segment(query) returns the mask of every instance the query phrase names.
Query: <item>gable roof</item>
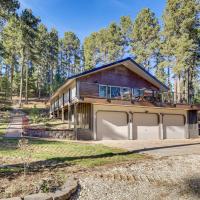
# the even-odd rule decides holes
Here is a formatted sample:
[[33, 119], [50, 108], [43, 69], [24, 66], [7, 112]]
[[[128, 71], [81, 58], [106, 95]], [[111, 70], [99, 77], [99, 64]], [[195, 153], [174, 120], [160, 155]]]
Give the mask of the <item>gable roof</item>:
[[59, 91], [61, 91], [67, 84], [73, 80], [83, 76], [89, 75], [105, 69], [116, 66], [117, 65], [122, 64], [128, 68], [132, 71], [139, 75], [143, 78], [152, 83], [152, 84], [165, 91], [169, 90], [169, 88], [150, 73], [143, 67], [134, 61], [131, 57], [126, 57], [128, 58], [123, 59], [107, 64], [103, 65], [99, 67], [94, 68], [72, 76], [68, 78], [64, 84], [54, 93], [50, 99], [53, 99]]

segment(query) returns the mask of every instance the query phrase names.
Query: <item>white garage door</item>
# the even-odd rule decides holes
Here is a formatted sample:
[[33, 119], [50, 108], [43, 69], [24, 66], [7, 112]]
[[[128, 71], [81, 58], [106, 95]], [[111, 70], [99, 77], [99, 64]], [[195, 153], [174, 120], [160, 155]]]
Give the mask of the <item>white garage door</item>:
[[99, 112], [97, 112], [97, 139], [100, 140], [105, 140], [114, 139], [112, 140], [128, 139], [128, 118], [127, 113], [123, 112], [102, 111], [101, 111]]
[[164, 137], [166, 139], [184, 139], [185, 137], [185, 129], [184, 120], [184, 116], [180, 115], [164, 115], [163, 118]]
[[146, 113], [134, 113], [133, 116], [133, 139], [146, 140], [150, 140], [159, 139], [159, 121], [158, 117], [160, 117], [156, 114]]

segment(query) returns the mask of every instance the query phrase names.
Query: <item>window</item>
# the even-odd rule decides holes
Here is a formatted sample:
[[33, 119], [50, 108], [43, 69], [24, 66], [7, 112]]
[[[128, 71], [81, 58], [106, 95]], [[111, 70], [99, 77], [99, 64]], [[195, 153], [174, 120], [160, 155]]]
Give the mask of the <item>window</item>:
[[71, 88], [71, 100], [73, 100], [76, 96], [76, 87], [75, 86]]
[[64, 94], [64, 103], [67, 103], [69, 100], [69, 91], [66, 91]]
[[110, 94], [111, 98], [121, 98], [120, 87], [115, 87], [111, 86], [111, 96]]
[[136, 98], [140, 96], [140, 90], [138, 88], [134, 88], [133, 90], [132, 88], [132, 96]]
[[105, 85], [99, 85], [99, 96], [105, 98], [107, 98], [107, 86]]
[[124, 87], [122, 88], [121, 89], [121, 93], [122, 99], [124, 99], [129, 100], [130, 98], [130, 88]]
[[64, 95], [60, 96], [59, 101], [59, 107], [63, 106], [63, 96]]

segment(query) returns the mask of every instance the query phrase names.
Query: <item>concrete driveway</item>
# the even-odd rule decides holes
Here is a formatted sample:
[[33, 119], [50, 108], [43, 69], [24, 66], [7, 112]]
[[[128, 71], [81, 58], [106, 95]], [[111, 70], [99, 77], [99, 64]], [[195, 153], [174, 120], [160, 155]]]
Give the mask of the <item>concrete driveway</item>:
[[111, 140], [95, 141], [92, 143], [102, 144], [106, 146], [112, 147], [125, 149], [129, 151], [133, 151], [139, 153], [143, 153], [152, 155], [163, 156], [185, 155], [196, 154], [200, 154], [200, 138], [196, 138], [198, 139], [187, 139], [177, 140], [173, 139], [169, 140], [149, 141], [123, 140]]

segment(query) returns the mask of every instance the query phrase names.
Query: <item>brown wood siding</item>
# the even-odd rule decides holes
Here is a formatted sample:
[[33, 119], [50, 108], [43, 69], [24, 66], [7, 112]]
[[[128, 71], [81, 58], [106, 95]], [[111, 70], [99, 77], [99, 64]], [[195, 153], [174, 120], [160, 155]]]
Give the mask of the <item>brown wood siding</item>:
[[[155, 90], [159, 90], [157, 87], [152, 84], [133, 72], [122, 65], [111, 68], [103, 70], [93, 74], [78, 78], [78, 81], [80, 81], [80, 95], [84, 95], [90, 93], [92, 97], [93, 96], [98, 96], [98, 84], [102, 84], [109, 85], [126, 87], [137, 88], [143, 88]], [[92, 83], [90, 84], [83, 84], [85, 83]], [[83, 83], [81, 85], [81, 82], [85, 82]]]

